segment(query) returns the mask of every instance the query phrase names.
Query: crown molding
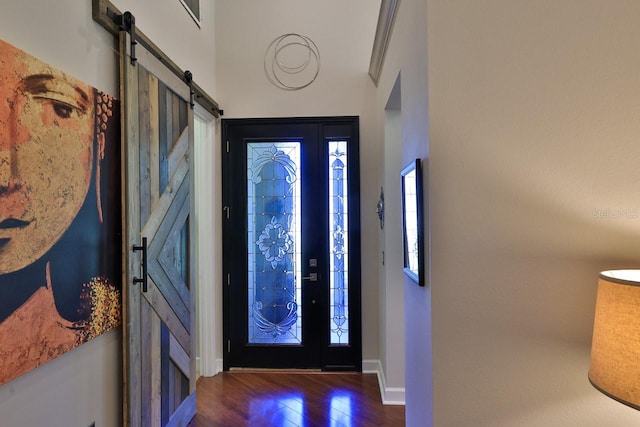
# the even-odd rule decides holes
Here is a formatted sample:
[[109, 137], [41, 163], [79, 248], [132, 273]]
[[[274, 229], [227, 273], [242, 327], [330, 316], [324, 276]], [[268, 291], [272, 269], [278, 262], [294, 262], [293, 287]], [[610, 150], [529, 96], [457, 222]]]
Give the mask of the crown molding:
[[401, 0], [382, 0], [378, 20], [369, 69], [369, 74], [373, 81], [377, 86], [380, 75], [389, 43], [398, 5]]

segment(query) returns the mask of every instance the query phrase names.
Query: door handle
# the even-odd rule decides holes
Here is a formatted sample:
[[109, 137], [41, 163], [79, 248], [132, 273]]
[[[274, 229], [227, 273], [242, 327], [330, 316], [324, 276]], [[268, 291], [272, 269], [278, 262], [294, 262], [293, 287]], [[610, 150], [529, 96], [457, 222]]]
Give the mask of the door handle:
[[318, 274], [316, 273], [310, 273], [309, 276], [305, 276], [301, 278], [304, 280], [308, 280], [314, 282], [318, 281]]
[[148, 288], [147, 273], [147, 237], [142, 237], [142, 246], [134, 245], [133, 247], [133, 251], [142, 251], [142, 260], [141, 264], [142, 268], [142, 272], [143, 278], [133, 277], [133, 284], [142, 283], [142, 292], [147, 292]]

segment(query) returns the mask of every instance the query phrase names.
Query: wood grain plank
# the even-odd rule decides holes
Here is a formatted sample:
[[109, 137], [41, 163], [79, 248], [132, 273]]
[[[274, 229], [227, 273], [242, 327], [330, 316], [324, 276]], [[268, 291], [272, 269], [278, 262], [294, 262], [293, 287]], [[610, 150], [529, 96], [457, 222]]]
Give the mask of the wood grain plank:
[[123, 54], [120, 62], [122, 113], [123, 124], [122, 151], [124, 168], [123, 185], [123, 197], [126, 202], [123, 212], [123, 243], [123, 263], [127, 267], [123, 269], [123, 321], [124, 329], [123, 351], [124, 355], [123, 372], [124, 381], [123, 388], [123, 426], [140, 427], [141, 419], [141, 385], [140, 346], [140, 299], [139, 288], [132, 285], [131, 278], [139, 274], [140, 256], [132, 252], [132, 247], [138, 243], [140, 227], [139, 219], [140, 215], [137, 199], [140, 191], [138, 179], [139, 175], [138, 94], [138, 70], [130, 65], [130, 36], [125, 32], [120, 32], [120, 50]]
[[[162, 248], [155, 248], [151, 253], [161, 270], [162, 276], [166, 278], [168, 282], [159, 284], [161, 289], [179, 297], [187, 311], [191, 311], [190, 306], [190, 292], [179, 270], [175, 263], [175, 245], [171, 245], [170, 242], [178, 242], [180, 238], [182, 230], [182, 226], [187, 221], [189, 214], [189, 201], [187, 192], [185, 187], [187, 183], [185, 179], [185, 185], [178, 191], [183, 192], [176, 199], [174, 205], [180, 209], [171, 209], [167, 214], [168, 218], [171, 214], [173, 225], [170, 227], [161, 226], [157, 233], [161, 235], [167, 235], [167, 242], [170, 243]], [[188, 317], [188, 313], [184, 313], [186, 317], [180, 316], [186, 326], [192, 324]], [[175, 310], [178, 310], [176, 305], [172, 304]], [[154, 268], [154, 273], [159, 273]], [[158, 253], [155, 249], [159, 249]]]
[[187, 378], [191, 377], [190, 376], [190, 358], [189, 354], [185, 351], [177, 340], [173, 335], [170, 335], [170, 349], [169, 354], [172, 361]]
[[[196, 206], [195, 201], [196, 193], [193, 186], [196, 181], [195, 176], [195, 161], [194, 157], [195, 151], [195, 133], [194, 112], [193, 108], [187, 108], [186, 126], [189, 136], [189, 145], [187, 157], [189, 164], [189, 178], [190, 182], [189, 207], [189, 216], [188, 239], [189, 248], [188, 251], [189, 256], [188, 269], [188, 285], [190, 300], [190, 311], [192, 328], [190, 332], [194, 335], [196, 331], [195, 326], [197, 321], [196, 317], [197, 291], [199, 285], [198, 278], [196, 256], [197, 252], [196, 245], [196, 240], [195, 228], [196, 220], [194, 215]], [[193, 396], [195, 401], [197, 381], [196, 352], [196, 340], [193, 339], [188, 353], [192, 356], [190, 362], [189, 389], [189, 394]]]
[[[174, 177], [179, 179], [172, 179], [169, 184], [158, 205], [162, 210], [156, 209], [148, 222], [145, 226], [144, 230], [148, 231], [148, 235], [154, 238], [175, 238], [177, 237], [169, 233], [178, 228], [177, 234], [184, 224], [189, 211], [189, 202], [190, 182], [189, 175], [185, 173], [185, 169], [188, 169], [188, 163], [184, 157], [182, 162], [178, 167]], [[160, 255], [164, 248], [164, 245], [150, 245], [150, 255], [155, 257]], [[186, 211], [183, 215], [179, 214], [184, 210]], [[150, 227], [152, 223], [156, 228]]]
[[181, 402], [189, 396], [190, 391], [190, 382], [189, 378], [181, 373], [180, 377], [181, 381], [181, 398], [180, 400]]
[[172, 380], [171, 363], [169, 363], [169, 338], [170, 332], [165, 322], [161, 322], [161, 329], [160, 360], [162, 361], [161, 368], [161, 425], [166, 426], [173, 411], [172, 404], [172, 391], [173, 387]]
[[[192, 110], [189, 104], [188, 100], [181, 100], [179, 110], [179, 125], [180, 133], [184, 132], [184, 131], [190, 124], [188, 110]], [[191, 121], [191, 125], [193, 124]]]
[[173, 400], [172, 409], [171, 413], [173, 414], [180, 405], [182, 401], [182, 391], [181, 393], [182, 375], [180, 369], [173, 363], [171, 363], [173, 370], [173, 389], [172, 394]]
[[[168, 423], [167, 427], [184, 427], [192, 424], [188, 424], [193, 418], [196, 413], [196, 408], [197, 404], [196, 397], [196, 393], [191, 393], [174, 412]], [[231, 426], [234, 424], [224, 424], [227, 426]]]
[[152, 279], [148, 280], [148, 292], [144, 293], [144, 296], [154, 308], [161, 321], [165, 324], [181, 345], [185, 350], [191, 348], [192, 342], [192, 338], [188, 330], [185, 328], [180, 320], [173, 311]]
[[149, 203], [152, 210], [160, 197], [160, 185], [159, 168], [160, 156], [159, 152], [160, 138], [159, 132], [160, 124], [160, 114], [158, 100], [158, 80], [153, 74], [149, 74], [149, 115], [150, 119], [149, 126], [149, 191]]
[[150, 331], [150, 340], [153, 345], [150, 350], [151, 367], [151, 371], [149, 376], [151, 385], [150, 407], [151, 409], [151, 427], [161, 427], [161, 407], [162, 401], [161, 397], [162, 389], [162, 363], [161, 340], [162, 322], [154, 310]]
[[179, 165], [173, 178], [156, 204], [154, 209], [150, 217], [142, 229], [142, 235], [150, 237], [153, 237], [160, 226], [165, 216], [167, 211], [170, 207], [179, 188], [182, 184], [189, 171], [188, 163], [184, 162]]
[[171, 137], [171, 131], [169, 118], [172, 116], [170, 109], [173, 103], [167, 101], [170, 99], [170, 91], [161, 80], [159, 83], [159, 93], [158, 100], [160, 124], [159, 129], [159, 161], [158, 165], [159, 171], [159, 194], [163, 193], [168, 182], [167, 156], [168, 152], [168, 141]]
[[190, 99], [190, 88], [185, 82], [170, 70], [152, 54], [142, 47], [138, 50], [136, 50], [136, 55], [138, 59], [138, 62], [144, 64], [146, 68], [153, 71], [153, 73], [159, 80], [164, 82], [171, 87], [174, 92], [184, 99]]
[[149, 263], [149, 277], [154, 283], [159, 292], [163, 295], [168, 307], [172, 314], [187, 331], [190, 326], [188, 308], [181, 299], [176, 289], [169, 281], [163, 269], [156, 260]]
[[[175, 367], [176, 366], [169, 362], [167, 364], [168, 368], [167, 375], [167, 391], [164, 395], [164, 400], [167, 407], [166, 411], [169, 417], [172, 415], [176, 408], [175, 403]], [[165, 425], [168, 421], [168, 417], [166, 422], [165, 420]]]
[[[143, 332], [152, 330], [152, 322], [153, 311], [151, 307], [143, 297], [140, 302], [140, 327], [142, 332], [140, 345], [141, 351], [140, 357], [141, 369], [141, 374], [142, 378], [150, 378], [153, 372], [152, 363], [153, 336]], [[152, 426], [152, 409], [150, 405], [143, 405], [141, 409], [141, 422], [143, 426]], [[142, 381], [141, 386], [141, 400], [144, 402], [151, 401], [152, 395], [152, 381]]]
[[[148, 273], [160, 290], [166, 297], [175, 313], [186, 328], [190, 327], [189, 305], [190, 301], [189, 292], [175, 267], [167, 259], [167, 251], [174, 249], [172, 243], [176, 240], [188, 214], [189, 179], [185, 178], [176, 192], [163, 195], [162, 201], [172, 196], [173, 200], [168, 206], [168, 210], [161, 215], [162, 219], [156, 230], [148, 229], [146, 225], [144, 232], [150, 236], [148, 255]], [[154, 218], [159, 209], [155, 209], [151, 217]]]
[[149, 178], [150, 170], [150, 152], [149, 148], [150, 144], [149, 138], [150, 134], [150, 115], [151, 111], [150, 106], [149, 79], [149, 74], [144, 67], [137, 67], [138, 71], [138, 101], [139, 107], [138, 116], [139, 140], [140, 148], [139, 152], [140, 164], [139, 169], [140, 191], [140, 221], [142, 224], [146, 221], [150, 214], [151, 209], [150, 202], [150, 182]]
[[180, 122], [180, 108], [181, 100], [176, 93], [172, 93], [171, 102], [172, 100], [172, 112], [171, 123], [172, 137], [170, 141], [171, 143], [168, 148], [170, 152], [175, 144], [176, 144], [181, 133]]
[[172, 177], [176, 170], [179, 164], [188, 152], [189, 148], [189, 130], [187, 127], [177, 139], [176, 143], [172, 149], [169, 155], [168, 162], [168, 173], [170, 178]]
[[161, 162], [160, 167], [161, 185], [165, 185], [169, 181], [168, 166], [168, 156], [173, 143], [173, 94], [170, 88], [167, 88], [166, 95], [164, 99], [166, 110], [163, 123], [165, 127], [166, 137], [162, 142], [165, 145], [161, 145]]

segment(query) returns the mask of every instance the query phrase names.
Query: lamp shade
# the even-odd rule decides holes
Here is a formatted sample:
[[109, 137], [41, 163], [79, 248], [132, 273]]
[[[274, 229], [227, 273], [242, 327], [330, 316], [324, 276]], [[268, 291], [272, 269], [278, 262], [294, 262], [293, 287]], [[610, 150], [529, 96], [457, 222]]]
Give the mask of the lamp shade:
[[589, 380], [594, 387], [608, 396], [640, 411], [640, 270], [614, 270], [602, 272], [599, 276], [589, 375]]

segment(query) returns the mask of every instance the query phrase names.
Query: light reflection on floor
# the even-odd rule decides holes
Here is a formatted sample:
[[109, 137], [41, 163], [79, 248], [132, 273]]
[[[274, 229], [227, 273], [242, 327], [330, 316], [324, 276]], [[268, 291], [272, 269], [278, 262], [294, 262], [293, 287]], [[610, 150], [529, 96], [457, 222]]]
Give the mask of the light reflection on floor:
[[[251, 425], [261, 425], [279, 427], [313, 427], [305, 421], [305, 395], [297, 393], [287, 394], [288, 395], [264, 396], [252, 399], [249, 403]], [[352, 405], [352, 397], [348, 390], [335, 390], [327, 401], [325, 412], [329, 427], [354, 427], [353, 421], [354, 411]]]
[[304, 419], [304, 397], [300, 394], [292, 394], [282, 396], [254, 398], [250, 402], [249, 407], [252, 423], [266, 422], [269, 424], [259, 424], [265, 425], [281, 427], [305, 426]]
[[330, 400], [330, 427], [352, 427], [352, 398], [348, 391], [339, 390], [332, 393]]

